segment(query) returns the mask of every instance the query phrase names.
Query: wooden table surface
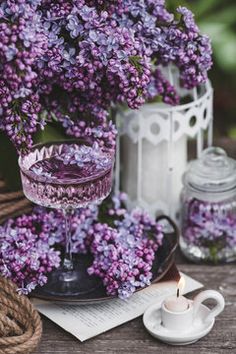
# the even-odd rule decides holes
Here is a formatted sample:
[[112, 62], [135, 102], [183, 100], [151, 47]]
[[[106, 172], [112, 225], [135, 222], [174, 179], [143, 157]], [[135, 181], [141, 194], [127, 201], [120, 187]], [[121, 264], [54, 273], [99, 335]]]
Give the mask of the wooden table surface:
[[[123, 325], [82, 343], [49, 320], [42, 316], [44, 329], [41, 343], [38, 349], [34, 354], [77, 354], [81, 353], [86, 354], [145, 354], [158, 353], [162, 354], [166, 353], [171, 354], [191, 354], [195, 353], [202, 354], [216, 354], [225, 353], [236, 354], [236, 302], [234, 296], [227, 296], [224, 294], [226, 305], [224, 312], [217, 317], [215, 325], [210, 333], [199, 341], [193, 344], [186, 346], [173, 347], [160, 342], [147, 333], [142, 323], [142, 318], [140, 317]], [[236, 264], [217, 266], [195, 265], [190, 263], [178, 254], [177, 259], [178, 269], [191, 276], [205, 285], [205, 289], [212, 289], [219, 290], [219, 286], [225, 281], [230, 279], [229, 273], [235, 268], [235, 282], [236, 280]], [[217, 140], [216, 145], [221, 146], [226, 149], [230, 156], [236, 158], [236, 142], [233, 142], [228, 139]], [[189, 294], [190, 297], [195, 294]]]
[[[205, 337], [196, 343], [186, 346], [173, 347], [162, 343], [155, 339], [147, 333], [142, 323], [142, 318], [140, 317], [87, 341], [82, 343], [49, 320], [42, 316], [44, 328], [42, 340], [38, 350], [33, 353], [38, 354], [76, 354], [80, 353], [87, 354], [128, 354], [133, 353], [142, 354], [159, 353], [180, 354], [184, 353], [189, 354], [196, 353], [203, 354], [208, 353], [212, 354], [225, 353], [236, 353], [236, 307], [235, 296], [225, 296], [226, 306], [224, 312], [217, 317], [215, 325], [212, 331]], [[212, 289], [219, 290], [219, 286], [229, 277], [229, 273], [235, 268], [236, 275], [236, 265], [212, 266], [187, 264], [187, 262], [178, 265], [178, 269], [191, 276], [205, 285], [205, 289]]]

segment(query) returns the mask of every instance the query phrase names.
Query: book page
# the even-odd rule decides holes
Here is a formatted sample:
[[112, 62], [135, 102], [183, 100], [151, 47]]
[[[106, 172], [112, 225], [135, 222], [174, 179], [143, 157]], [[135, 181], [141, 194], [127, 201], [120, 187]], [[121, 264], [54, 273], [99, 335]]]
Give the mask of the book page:
[[[164, 281], [150, 286], [136, 293], [128, 300], [112, 299], [105, 302], [92, 305], [68, 305], [57, 303], [52, 303], [36, 299], [32, 299], [33, 303], [38, 310], [40, 312], [54, 322], [73, 335], [81, 341], [87, 340], [133, 319], [143, 314], [147, 308], [154, 303], [158, 302], [161, 304], [165, 297], [176, 293], [177, 286], [176, 281]], [[182, 274], [184, 276], [186, 283], [184, 294], [193, 291], [202, 287], [203, 285], [186, 275]]]

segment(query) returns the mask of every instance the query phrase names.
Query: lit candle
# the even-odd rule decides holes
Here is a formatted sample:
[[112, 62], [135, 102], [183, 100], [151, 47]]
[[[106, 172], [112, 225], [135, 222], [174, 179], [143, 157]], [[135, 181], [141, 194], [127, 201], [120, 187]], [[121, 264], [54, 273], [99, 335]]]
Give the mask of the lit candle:
[[182, 312], [188, 309], [189, 305], [187, 298], [179, 294], [184, 290], [185, 281], [183, 277], [181, 277], [179, 282], [177, 286], [177, 294], [166, 299], [164, 303], [165, 306], [167, 310], [174, 312]]

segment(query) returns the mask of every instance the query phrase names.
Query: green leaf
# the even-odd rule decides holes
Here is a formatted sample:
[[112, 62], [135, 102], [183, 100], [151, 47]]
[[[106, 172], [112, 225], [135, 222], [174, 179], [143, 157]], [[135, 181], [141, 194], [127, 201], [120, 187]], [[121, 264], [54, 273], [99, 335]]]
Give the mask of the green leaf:
[[48, 123], [44, 130], [41, 130], [36, 133], [34, 137], [34, 142], [37, 143], [44, 143], [52, 141], [64, 140], [67, 138], [68, 140], [68, 136], [66, 136], [62, 129], [61, 129], [56, 125], [55, 125]]
[[199, 26], [201, 30], [201, 32], [206, 34], [209, 35], [213, 43], [214, 42], [221, 39], [220, 38], [222, 33], [223, 32], [227, 30], [227, 25], [223, 23], [219, 22], [212, 22], [214, 23], [208, 22], [199, 22]]
[[215, 57], [218, 63], [224, 71], [235, 71], [236, 69], [236, 59], [235, 61], [236, 55], [236, 34], [230, 33], [228, 32], [223, 34], [220, 41], [216, 41], [213, 45], [214, 47]]
[[236, 126], [235, 125], [231, 127], [230, 128], [228, 131], [228, 136], [233, 139], [236, 139]]
[[236, 34], [229, 28], [228, 28], [227, 24], [219, 22], [214, 23], [202, 23], [200, 26], [202, 32], [208, 34], [211, 39], [212, 43], [214, 56], [219, 66], [225, 71], [236, 71]]
[[209, 246], [210, 260], [211, 261], [214, 263], [217, 264], [218, 260], [218, 250], [217, 246], [213, 245], [210, 248]]
[[9, 189], [13, 191], [21, 189], [21, 181], [18, 163], [18, 156], [15, 148], [8, 138], [5, 134], [5, 133], [0, 132], [0, 172], [6, 182]]
[[140, 64], [141, 57], [139, 56], [130, 56], [129, 59], [130, 63], [140, 72], [142, 72], [143, 69], [141, 63]]
[[222, 10], [222, 8], [217, 11], [213, 11], [210, 16], [209, 14], [205, 19], [205, 21], [209, 23], [213, 23], [215, 22], [228, 24], [226, 25], [228, 26], [232, 24], [235, 24], [236, 12], [236, 6], [234, 5], [232, 6], [224, 7]]
[[187, 5], [188, 6], [190, 5], [191, 8], [197, 19], [198, 18], [204, 18], [202, 17], [210, 12], [210, 11], [215, 13], [216, 8], [220, 5], [222, 4], [222, 0], [199, 0], [195, 2]]

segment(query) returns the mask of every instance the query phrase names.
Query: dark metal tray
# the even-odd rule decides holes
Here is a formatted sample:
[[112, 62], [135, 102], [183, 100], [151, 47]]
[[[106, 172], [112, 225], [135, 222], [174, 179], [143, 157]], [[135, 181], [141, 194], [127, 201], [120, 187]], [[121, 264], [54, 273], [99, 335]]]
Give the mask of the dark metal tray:
[[[42, 287], [37, 287], [31, 296], [45, 300], [56, 302], [60, 302], [81, 305], [93, 304], [109, 300], [110, 299], [115, 298], [115, 296], [110, 296], [106, 294], [106, 290], [100, 278], [93, 276], [92, 277], [87, 274], [87, 268], [92, 264], [92, 256], [88, 254], [84, 255], [78, 255], [78, 261], [81, 273], [81, 281], [85, 281], [89, 280], [91, 284], [91, 291], [87, 293], [74, 296], [55, 296], [49, 295], [47, 291], [47, 284]], [[176, 226], [170, 218], [166, 216], [161, 216], [156, 219], [163, 225], [164, 234], [163, 245], [157, 250], [152, 269], [153, 276], [152, 283], [156, 283], [162, 279], [174, 263], [174, 254], [178, 244], [178, 231]], [[138, 291], [142, 289], [137, 289]]]

